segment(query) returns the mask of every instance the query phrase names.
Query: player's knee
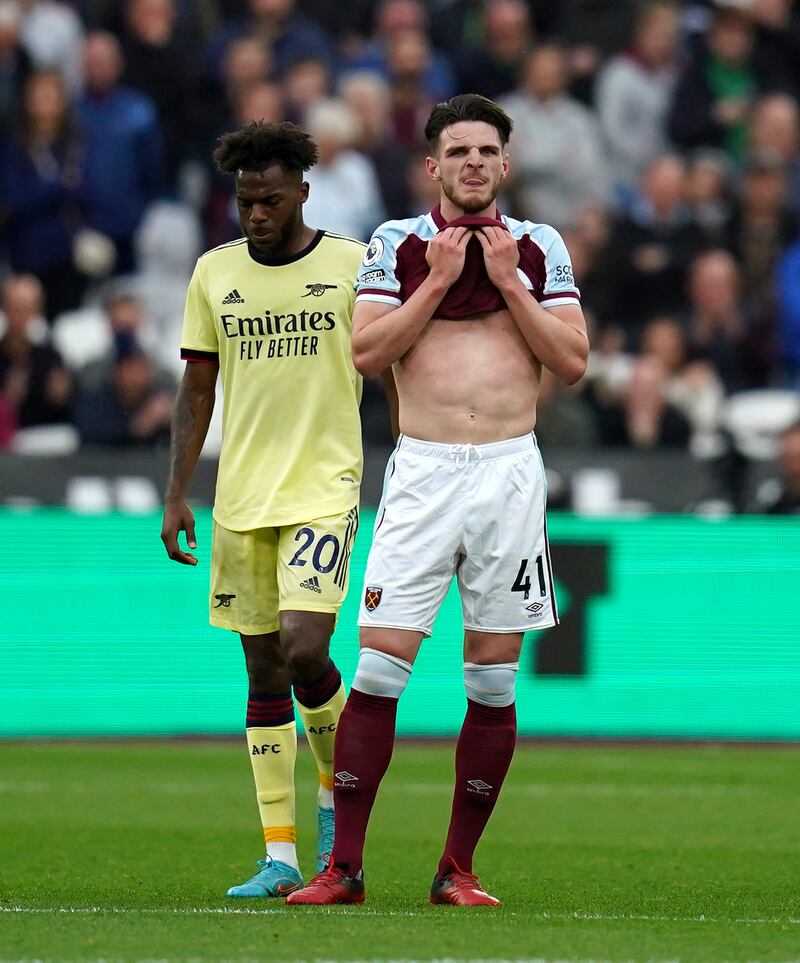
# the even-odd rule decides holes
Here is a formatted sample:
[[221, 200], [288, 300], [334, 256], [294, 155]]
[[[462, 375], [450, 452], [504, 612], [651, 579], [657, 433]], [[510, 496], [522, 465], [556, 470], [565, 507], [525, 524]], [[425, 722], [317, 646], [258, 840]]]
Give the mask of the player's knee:
[[309, 637], [296, 636], [292, 633], [287, 636], [282, 635], [282, 642], [283, 650], [290, 676], [293, 682], [308, 683], [318, 678], [328, 667], [329, 659], [327, 639], [324, 643]]
[[474, 663], [464, 662], [464, 678], [467, 697], [473, 701], [484, 705], [496, 707], [503, 707], [511, 705], [515, 700], [515, 683], [519, 662], [489, 665], [479, 665]]
[[352, 687], [364, 693], [375, 696], [398, 699], [407, 685], [412, 669], [411, 663], [392, 655], [370, 648], [361, 648], [358, 665], [353, 681]]

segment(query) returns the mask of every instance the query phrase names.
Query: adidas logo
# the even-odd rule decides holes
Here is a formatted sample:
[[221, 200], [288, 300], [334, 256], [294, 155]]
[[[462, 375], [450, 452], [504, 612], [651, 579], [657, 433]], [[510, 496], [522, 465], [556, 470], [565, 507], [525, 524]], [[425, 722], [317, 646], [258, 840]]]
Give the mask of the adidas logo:
[[234, 304], [244, 304], [245, 300], [241, 296], [237, 289], [233, 289], [223, 300], [222, 303], [223, 305]]
[[308, 589], [317, 593], [321, 593], [321, 588], [319, 582], [318, 576], [313, 576], [308, 579], [300, 583], [300, 587]]

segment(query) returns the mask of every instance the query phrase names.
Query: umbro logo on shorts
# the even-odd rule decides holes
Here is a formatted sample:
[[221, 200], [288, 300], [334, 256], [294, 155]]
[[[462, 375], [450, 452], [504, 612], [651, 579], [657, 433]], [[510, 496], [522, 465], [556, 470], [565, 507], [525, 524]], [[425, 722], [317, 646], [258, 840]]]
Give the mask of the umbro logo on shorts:
[[364, 604], [366, 609], [373, 612], [379, 605], [381, 601], [383, 588], [379, 586], [367, 586], [365, 590]]
[[307, 293], [301, 296], [306, 297], [310, 295], [317, 297], [321, 297], [326, 290], [336, 290], [336, 285], [325, 284], [321, 283], [306, 284]]
[[219, 601], [215, 607], [215, 608], [224, 607], [228, 608], [231, 604], [231, 601], [236, 598], [236, 594], [227, 594], [221, 593], [214, 596]]
[[308, 579], [300, 582], [300, 587], [311, 590], [317, 593], [321, 593], [321, 589], [318, 577], [317, 576], [313, 576]]
[[237, 304], [244, 304], [245, 300], [241, 296], [237, 289], [233, 289], [222, 301], [222, 305]]

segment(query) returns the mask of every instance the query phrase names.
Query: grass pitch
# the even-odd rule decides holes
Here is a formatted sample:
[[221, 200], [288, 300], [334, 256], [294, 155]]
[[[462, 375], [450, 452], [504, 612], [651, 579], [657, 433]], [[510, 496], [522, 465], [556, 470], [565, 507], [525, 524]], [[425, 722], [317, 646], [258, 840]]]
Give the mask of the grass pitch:
[[[450, 960], [777, 961], [800, 960], [800, 753], [794, 749], [521, 746], [477, 858], [477, 868], [486, 887], [504, 900], [498, 911], [430, 907], [426, 899], [449, 814], [453, 748], [400, 743], [373, 816], [366, 857], [367, 902], [363, 907], [287, 908], [277, 901], [225, 900], [226, 887], [251, 875], [262, 848], [248, 762], [243, 744], [184, 742], [158, 743], [0, 743], [0, 960]], [[304, 868], [312, 867], [314, 840], [314, 774], [310, 754], [302, 751], [298, 763], [300, 852]]]

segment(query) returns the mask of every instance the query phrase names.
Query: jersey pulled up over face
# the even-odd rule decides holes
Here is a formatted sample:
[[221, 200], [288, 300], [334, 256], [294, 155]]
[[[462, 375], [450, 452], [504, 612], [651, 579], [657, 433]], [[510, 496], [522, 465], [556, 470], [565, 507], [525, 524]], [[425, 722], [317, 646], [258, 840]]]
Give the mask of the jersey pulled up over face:
[[308, 247], [293, 257], [267, 260], [253, 251], [245, 238], [216, 248], [199, 257], [188, 290], [180, 356], [187, 361], [219, 363], [224, 396], [223, 433], [214, 510], [214, 520], [229, 530], [240, 531], [291, 524], [347, 511], [357, 503], [362, 467], [360, 417], [361, 378], [354, 367], [351, 354], [351, 320], [355, 297], [354, 280], [366, 246], [352, 239], [320, 231]]
[[[428, 275], [429, 268], [425, 258], [428, 241], [448, 225], [438, 206], [429, 213], [415, 218], [385, 222], [374, 233], [363, 260], [356, 283], [357, 300], [380, 302], [398, 306], [407, 301]], [[569, 304], [580, 304], [580, 294], [575, 284], [570, 258], [561, 236], [552, 227], [502, 216], [498, 213], [497, 226], [506, 228], [517, 241], [519, 252], [518, 274], [524, 285], [543, 307], [549, 308]], [[456, 319], [505, 308], [505, 301], [488, 277], [479, 240], [471, 238], [467, 246], [464, 269], [460, 277], [451, 287], [434, 313], [435, 318]], [[468, 220], [460, 217], [452, 226]]]

